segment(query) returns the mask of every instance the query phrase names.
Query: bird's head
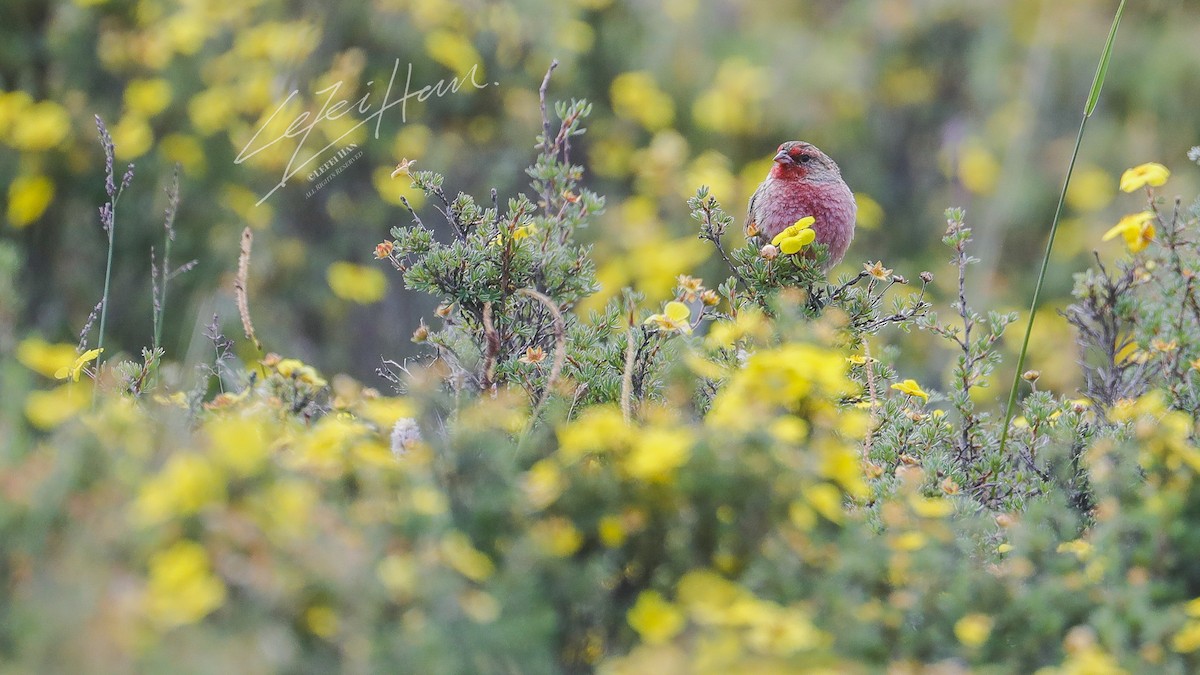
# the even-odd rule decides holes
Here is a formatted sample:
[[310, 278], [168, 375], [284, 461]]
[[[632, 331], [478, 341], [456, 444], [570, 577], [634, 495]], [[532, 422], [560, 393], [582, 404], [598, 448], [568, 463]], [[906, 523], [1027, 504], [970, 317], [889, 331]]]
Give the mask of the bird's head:
[[839, 180], [841, 176], [839, 168], [833, 160], [813, 145], [802, 141], [788, 141], [779, 146], [770, 173], [772, 177], [789, 180], [805, 180], [815, 182]]

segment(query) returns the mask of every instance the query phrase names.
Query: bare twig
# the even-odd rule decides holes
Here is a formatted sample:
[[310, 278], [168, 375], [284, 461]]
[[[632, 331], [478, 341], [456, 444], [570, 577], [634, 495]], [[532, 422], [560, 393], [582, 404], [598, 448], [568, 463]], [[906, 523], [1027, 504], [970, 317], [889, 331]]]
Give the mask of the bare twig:
[[250, 258], [253, 239], [253, 235], [250, 227], [246, 227], [242, 233], [237, 275], [234, 283], [236, 302], [244, 331], [246, 337], [254, 342], [256, 348], [261, 352], [262, 346], [255, 333], [251, 320], [249, 311], [247, 290]]
[[553, 362], [542, 392], [531, 414], [531, 421], [536, 420], [560, 375], [566, 359], [566, 331], [565, 320], [559, 309], [548, 296], [532, 288], [521, 288], [516, 293], [535, 299], [544, 305], [550, 313], [554, 321], [555, 354]]

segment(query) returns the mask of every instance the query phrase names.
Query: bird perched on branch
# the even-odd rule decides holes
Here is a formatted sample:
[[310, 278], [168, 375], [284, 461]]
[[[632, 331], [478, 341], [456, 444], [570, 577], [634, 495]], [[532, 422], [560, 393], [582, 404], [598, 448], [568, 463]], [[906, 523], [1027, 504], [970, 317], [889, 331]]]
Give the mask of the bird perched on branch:
[[841, 261], [853, 237], [857, 210], [853, 194], [842, 178], [839, 167], [833, 160], [813, 145], [800, 141], [789, 141], [780, 145], [769, 173], [750, 199], [746, 230], [747, 236], [762, 235], [768, 242], [801, 219], [810, 216], [814, 218], [811, 227], [815, 234], [815, 241], [828, 247], [828, 258], [825, 265], [825, 272]]

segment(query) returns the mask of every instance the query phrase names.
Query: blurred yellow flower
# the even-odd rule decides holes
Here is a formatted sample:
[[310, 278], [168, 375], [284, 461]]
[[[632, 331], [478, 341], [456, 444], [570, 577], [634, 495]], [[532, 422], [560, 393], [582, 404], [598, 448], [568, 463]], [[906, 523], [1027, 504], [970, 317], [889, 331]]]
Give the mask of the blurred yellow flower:
[[880, 226], [884, 219], [885, 214], [881, 205], [874, 199], [865, 193], [855, 193], [854, 196], [857, 206], [857, 226], [865, 230], [871, 230], [876, 229]]
[[53, 377], [59, 370], [72, 364], [77, 356], [76, 347], [68, 343], [51, 344], [37, 337], [31, 337], [23, 340], [18, 344], [16, 351], [16, 358], [21, 364], [34, 371], [47, 377]]
[[972, 648], [978, 647], [986, 642], [991, 632], [994, 622], [990, 616], [979, 613], [971, 613], [959, 619], [954, 626], [954, 634], [959, 641], [966, 646]]
[[625, 541], [627, 537], [627, 533], [620, 517], [611, 515], [607, 515], [600, 518], [598, 525], [598, 534], [601, 541], [606, 547], [613, 548], [621, 546]]
[[25, 416], [34, 427], [43, 430], [49, 430], [62, 424], [90, 406], [91, 402], [90, 385], [69, 382], [50, 391], [31, 391], [26, 398], [24, 408]]
[[588, 454], [600, 452], [623, 446], [629, 442], [635, 432], [624, 420], [620, 410], [611, 405], [588, 407], [571, 422], [560, 426], [556, 430], [559, 443], [559, 454], [564, 463], [571, 463]]
[[1146, 186], [1156, 187], [1164, 185], [1171, 172], [1162, 164], [1150, 162], [1128, 169], [1123, 173], [1120, 179], [1120, 189], [1125, 192], [1132, 192]]
[[212, 456], [224, 468], [229, 470], [233, 475], [244, 477], [254, 475], [265, 467], [271, 449], [267, 438], [266, 420], [232, 415], [222, 415], [209, 418], [203, 426], [209, 438]]
[[383, 272], [377, 269], [346, 262], [335, 262], [329, 266], [326, 277], [329, 285], [337, 297], [361, 304], [371, 304], [379, 301], [384, 297], [387, 287], [387, 281]]
[[392, 554], [385, 557], [377, 566], [376, 571], [377, 576], [391, 595], [398, 599], [403, 599], [412, 595], [417, 588], [419, 567], [416, 561], [410, 557]]
[[692, 433], [683, 428], [654, 428], [643, 429], [638, 433], [624, 462], [623, 466], [630, 476], [636, 479], [657, 482], [665, 482], [673, 471], [686, 463], [690, 455], [691, 446], [694, 440]]
[[103, 352], [102, 348], [89, 350], [78, 356], [71, 365], [60, 368], [55, 372], [55, 378], [62, 380], [69, 379], [77, 383], [85, 366], [90, 362], [95, 359]]
[[185, 174], [202, 175], [206, 169], [206, 158], [203, 147], [195, 137], [187, 134], [173, 133], [163, 137], [158, 145], [159, 152], [169, 161], [173, 163], [179, 163]]
[[815, 222], [815, 218], [811, 216], [805, 216], [783, 230], [772, 239], [771, 244], [778, 247], [781, 252], [788, 255], [795, 254], [813, 242], [817, 234], [811, 229], [811, 225]]
[[322, 604], [310, 606], [304, 613], [305, 624], [311, 633], [319, 637], [326, 638], [332, 637], [337, 633], [340, 623], [336, 611], [331, 607]]
[[812, 507], [825, 518], [839, 524], [843, 519], [842, 503], [843, 499], [841, 491], [835, 486], [829, 483], [819, 483], [806, 489], [805, 498]]
[[499, 616], [501, 609], [500, 603], [493, 595], [478, 589], [469, 589], [460, 594], [458, 600], [461, 608], [466, 616], [476, 623], [485, 624], [495, 621]]
[[553, 459], [547, 458], [535, 463], [524, 476], [523, 488], [530, 505], [535, 509], [543, 509], [558, 499], [566, 488], [566, 482], [558, 465]]
[[8, 193], [7, 220], [13, 227], [22, 228], [30, 224], [40, 218], [52, 201], [55, 193], [55, 185], [47, 176], [39, 175], [23, 175], [16, 177], [9, 186]]
[[645, 320], [643, 324], [653, 324], [656, 330], [667, 332], [691, 333], [692, 328], [689, 322], [691, 311], [686, 304], [676, 301], [666, 303], [663, 313], [653, 314]]
[[954, 507], [953, 502], [947, 499], [938, 497], [931, 498], [914, 495], [908, 500], [914, 513], [922, 517], [929, 518], [943, 518], [951, 515], [954, 511]]
[[13, 120], [9, 134], [10, 142], [16, 149], [29, 152], [37, 152], [49, 150], [57, 147], [67, 138], [71, 127], [69, 113], [60, 105], [52, 101], [41, 101], [26, 108]]
[[640, 593], [634, 605], [627, 613], [627, 621], [646, 644], [660, 644], [669, 640], [681, 631], [685, 622], [682, 612], [674, 605], [665, 600], [658, 591], [648, 590]]
[[143, 483], [133, 504], [132, 516], [141, 525], [152, 526], [178, 516], [188, 516], [196, 513], [208, 506], [224, 500], [226, 492], [224, 477], [210, 461], [195, 453], [180, 453], [170, 457], [160, 472]]
[[476, 82], [482, 82], [484, 77], [482, 59], [468, 38], [461, 33], [444, 30], [437, 30], [428, 34], [425, 41], [426, 51], [433, 60], [453, 71], [457, 77], [464, 77], [475, 67], [474, 77]]
[[280, 360], [274, 365], [275, 371], [285, 378], [294, 380], [318, 389], [326, 386], [327, 382], [314, 368], [297, 359], [288, 358]]
[[1142, 251], [1155, 238], [1156, 230], [1153, 221], [1156, 215], [1151, 211], [1144, 211], [1127, 215], [1120, 220], [1118, 224], [1107, 231], [1102, 237], [1102, 241], [1107, 241], [1119, 235], [1123, 238], [1129, 251], [1135, 253]]
[[172, 99], [172, 89], [170, 84], [166, 79], [160, 78], [131, 80], [126, 86], [124, 94], [124, 101], [126, 109], [129, 113], [145, 118], [151, 118], [163, 111], [170, 103]]
[[1078, 559], [1083, 560], [1087, 559], [1091, 555], [1092, 547], [1090, 543], [1081, 539], [1077, 539], [1068, 542], [1064, 542], [1059, 544], [1056, 551], [1060, 553], [1073, 553]]
[[890, 388], [898, 391], [908, 396], [920, 398], [924, 401], [928, 401], [930, 395], [921, 388], [919, 384], [914, 379], [907, 379], [901, 382], [892, 384]]
[[146, 119], [140, 115], [130, 112], [123, 116], [111, 129], [111, 133], [114, 144], [114, 156], [119, 161], [126, 161], [138, 158], [144, 154], [152, 147], [154, 140], [154, 134]]
[[727, 134], [749, 134], [759, 129], [762, 121], [762, 105], [771, 89], [767, 73], [763, 68], [754, 65], [743, 57], [733, 57], [723, 62], [718, 69], [713, 85], [698, 96], [693, 103], [692, 112], [693, 117], [700, 128]]
[[212, 573], [207, 551], [198, 542], [183, 540], [162, 551], [156, 553], [149, 559], [149, 576], [145, 601], [145, 610], [149, 617], [164, 629], [197, 622], [222, 605], [226, 596], [226, 588], [222, 581]]
[[1196, 621], [1192, 620], [1187, 622], [1182, 629], [1177, 632], [1172, 638], [1171, 644], [1173, 650], [1179, 653], [1189, 653], [1200, 649], [1200, 621]]
[[973, 141], [966, 144], [963, 148], [959, 158], [958, 173], [959, 178], [965, 188], [976, 194], [987, 195], [994, 191], [1000, 176], [1001, 166], [992, 153], [978, 141]]
[[1112, 176], [1102, 169], [1095, 167], [1088, 167], [1077, 171], [1071, 182], [1066, 195], [1066, 199], [1069, 206], [1077, 211], [1088, 212], [1097, 211], [1107, 206], [1113, 199], [1115, 192], [1112, 183]]
[[443, 559], [454, 569], [467, 578], [477, 582], [482, 582], [491, 577], [495, 570], [494, 564], [489, 557], [475, 548], [464, 534], [457, 532], [452, 532], [442, 537], [440, 549]]
[[618, 117], [635, 120], [649, 131], [656, 131], [670, 126], [674, 119], [674, 103], [670, 96], [659, 89], [652, 74], [646, 71], [624, 72], [613, 78], [610, 88], [613, 111]]
[[570, 520], [562, 517], [555, 517], [535, 523], [531, 529], [531, 534], [534, 540], [545, 552], [554, 557], [563, 558], [571, 556], [582, 546], [583, 536]]

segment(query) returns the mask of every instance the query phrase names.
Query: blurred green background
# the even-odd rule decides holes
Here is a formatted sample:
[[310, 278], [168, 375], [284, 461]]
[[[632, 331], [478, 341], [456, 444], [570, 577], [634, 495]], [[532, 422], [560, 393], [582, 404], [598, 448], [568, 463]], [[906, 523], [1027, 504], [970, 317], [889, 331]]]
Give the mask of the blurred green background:
[[[860, 230], [841, 271], [878, 259], [911, 278], [929, 268], [944, 299], [952, 286], [941, 238], [946, 206], [965, 207], [983, 263], [971, 289], [982, 308], [1025, 306], [1087, 92], [1117, 2], [1089, 0], [826, 0], [794, 3], [584, 0], [306, 2], [187, 0], [6, 1], [0, 9], [0, 172], [5, 221], [0, 228], [0, 266], [16, 285], [0, 299], [0, 348], [7, 352], [30, 334], [72, 343], [100, 295], [107, 244], [96, 211], [104, 201], [104, 162], [92, 115], [105, 119], [117, 145], [118, 176], [131, 161], [137, 173], [118, 206], [109, 342], [132, 354], [151, 342], [150, 248], [162, 246], [162, 219], [173, 163], [183, 166], [174, 263], [197, 259], [198, 266], [172, 283], [164, 341], [170, 358], [209, 349], [200, 332], [217, 312], [227, 335], [241, 337], [232, 291], [242, 227], [256, 232], [249, 287], [251, 312], [266, 348], [372, 382], [380, 357], [399, 359], [415, 352], [408, 337], [437, 302], [402, 290], [398, 273], [372, 258], [375, 244], [410, 219], [398, 199], [406, 194], [426, 223], [440, 223], [435, 210], [391, 173], [401, 158], [446, 174], [446, 187], [484, 200], [493, 186], [503, 200], [524, 188], [539, 122], [537, 89], [552, 58], [561, 61], [550, 86], [551, 99], [589, 98], [596, 111], [574, 157], [590, 170], [584, 184], [609, 197], [608, 210], [582, 235], [594, 242], [603, 289], [591, 308], [626, 284], [661, 302], [680, 273], [693, 273], [714, 286], [726, 273], [696, 236], [684, 200], [705, 183], [738, 219], [780, 141], [808, 139], [836, 159], [860, 201]], [[1101, 104], [1085, 138], [1048, 283], [1049, 297], [1063, 299], [1094, 248], [1115, 256], [1119, 244], [1100, 245], [1099, 235], [1142, 202], [1115, 189], [1123, 168], [1156, 160], [1176, 171], [1166, 194], [1194, 194], [1199, 183], [1184, 154], [1200, 137], [1195, 92], [1200, 89], [1200, 15], [1193, 0], [1145, 0], [1127, 8]], [[356, 106], [367, 95], [365, 108], [316, 124], [297, 155], [301, 161], [335, 140], [327, 155], [353, 142], [363, 154], [309, 197], [311, 164], [265, 200], [302, 139], [286, 138], [239, 164], [238, 154], [281, 136], [299, 112], [317, 112], [331, 96]], [[397, 63], [396, 101], [411, 63], [413, 90], [458, 76], [482, 82], [389, 111], [350, 132], [383, 101], [383, 89]], [[1032, 354], [1053, 352], [1074, 371], [1049, 311]]]

